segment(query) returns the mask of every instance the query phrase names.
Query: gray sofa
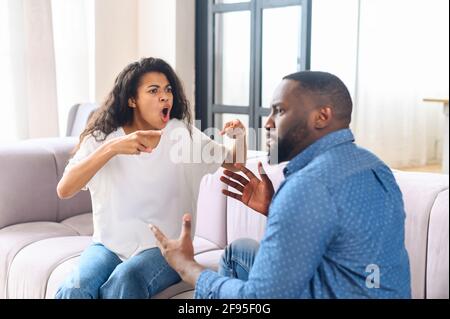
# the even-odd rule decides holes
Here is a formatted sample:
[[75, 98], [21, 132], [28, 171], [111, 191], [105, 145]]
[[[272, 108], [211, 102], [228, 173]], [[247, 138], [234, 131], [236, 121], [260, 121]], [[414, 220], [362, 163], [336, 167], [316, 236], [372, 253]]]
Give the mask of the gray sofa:
[[[53, 298], [57, 288], [76, 265], [80, 254], [91, 242], [92, 228], [90, 196], [88, 192], [82, 192], [70, 200], [59, 200], [56, 194], [56, 185], [62, 175], [66, 163], [77, 140], [69, 137], [65, 138], [31, 140], [0, 147], [0, 298]], [[394, 172], [403, 194], [407, 213], [406, 230], [406, 242], [411, 264], [413, 298], [449, 298], [449, 244], [448, 175], [417, 173]], [[224, 247], [236, 238], [245, 237], [260, 239], [264, 231], [265, 218], [232, 199], [228, 199], [221, 194], [222, 185], [218, 179], [220, 175], [220, 169], [216, 174], [207, 176], [202, 180], [198, 205], [198, 220], [194, 244], [197, 261], [212, 269], [217, 269], [217, 263]], [[192, 298], [192, 288], [183, 282], [164, 290], [155, 298]], [[269, 175], [277, 188], [283, 179], [282, 171], [283, 165], [266, 168]], [[255, 171], [257, 159], [250, 159], [248, 165]]]

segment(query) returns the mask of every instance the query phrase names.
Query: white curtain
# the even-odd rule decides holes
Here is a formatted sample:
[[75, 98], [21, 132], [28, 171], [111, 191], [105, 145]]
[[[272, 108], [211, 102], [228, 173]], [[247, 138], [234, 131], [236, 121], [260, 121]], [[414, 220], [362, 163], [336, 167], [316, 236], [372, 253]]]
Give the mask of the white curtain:
[[448, 121], [444, 115], [442, 105], [423, 102], [423, 98], [448, 98], [449, 21], [448, 0], [314, 0], [312, 14], [312, 40], [311, 69], [327, 71], [338, 75], [348, 87], [353, 97], [355, 106], [353, 116], [352, 127], [358, 143], [375, 153], [389, 165], [396, 168], [439, 163], [442, 156], [444, 129], [444, 121]]
[[392, 167], [415, 166], [438, 162], [442, 156], [443, 130], [445, 118], [442, 106], [423, 102], [423, 98], [448, 98], [449, 78], [449, 0], [360, 0], [358, 65], [356, 83], [355, 111], [353, 121], [353, 127], [358, 143], [374, 152]]
[[95, 2], [91, 0], [75, 0], [69, 1], [51, 0], [52, 9], [53, 31], [54, 46], [56, 67], [56, 75], [59, 121], [60, 135], [65, 135], [69, 110], [75, 104], [95, 101], [95, 21]]
[[0, 0], [0, 94], [1, 100], [0, 109], [2, 120], [2, 125], [0, 125], [0, 142], [13, 139], [17, 136], [14, 122], [15, 120], [15, 113], [13, 108], [11, 107], [12, 103], [12, 86], [11, 79], [12, 75], [10, 65], [11, 52], [10, 48], [9, 15], [7, 9], [7, 0]]
[[0, 0], [0, 15], [1, 19], [0, 44], [1, 59], [0, 64], [0, 95], [3, 99], [1, 107], [5, 119], [0, 127], [0, 140], [5, 141], [12, 141], [20, 139], [53, 136], [58, 136], [58, 122], [55, 65], [53, 42], [51, 6], [50, 0]]

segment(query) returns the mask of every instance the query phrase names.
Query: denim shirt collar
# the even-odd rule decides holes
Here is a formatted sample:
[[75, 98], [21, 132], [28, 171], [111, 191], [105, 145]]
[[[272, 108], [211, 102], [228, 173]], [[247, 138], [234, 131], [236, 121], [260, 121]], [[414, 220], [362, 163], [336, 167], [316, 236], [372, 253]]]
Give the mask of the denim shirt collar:
[[343, 130], [336, 131], [326, 135], [315, 142], [309, 146], [304, 150], [292, 159], [284, 169], [283, 172], [286, 178], [290, 175], [300, 170], [310, 163], [314, 158], [325, 152], [331, 148], [344, 143], [350, 142], [354, 142], [354, 137], [350, 129], [341, 129]]

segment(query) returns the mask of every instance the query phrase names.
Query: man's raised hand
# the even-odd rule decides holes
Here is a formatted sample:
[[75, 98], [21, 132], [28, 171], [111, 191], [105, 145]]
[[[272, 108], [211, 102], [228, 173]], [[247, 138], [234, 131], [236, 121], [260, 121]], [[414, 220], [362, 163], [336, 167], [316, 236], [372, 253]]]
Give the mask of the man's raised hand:
[[242, 164], [236, 164], [235, 167], [245, 174], [246, 177], [228, 170], [224, 170], [224, 176], [221, 176], [220, 180], [238, 192], [232, 192], [226, 189], [222, 190], [223, 194], [240, 201], [247, 206], [260, 213], [266, 216], [268, 215], [268, 209], [274, 193], [273, 185], [271, 181], [264, 170], [261, 162], [258, 162], [258, 169], [261, 180]]

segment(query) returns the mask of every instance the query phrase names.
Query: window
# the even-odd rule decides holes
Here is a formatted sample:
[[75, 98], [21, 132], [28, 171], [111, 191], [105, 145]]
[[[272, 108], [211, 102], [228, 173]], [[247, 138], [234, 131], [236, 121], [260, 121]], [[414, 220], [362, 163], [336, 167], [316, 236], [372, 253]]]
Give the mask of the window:
[[261, 130], [270, 111], [270, 103], [275, 87], [285, 75], [310, 68], [311, 0], [250, 0], [246, 1], [226, 0], [197, 0], [196, 45], [196, 119], [201, 121], [203, 130], [210, 127], [220, 128], [229, 119], [237, 118], [254, 130], [249, 130], [249, 149], [264, 149], [264, 135]]

